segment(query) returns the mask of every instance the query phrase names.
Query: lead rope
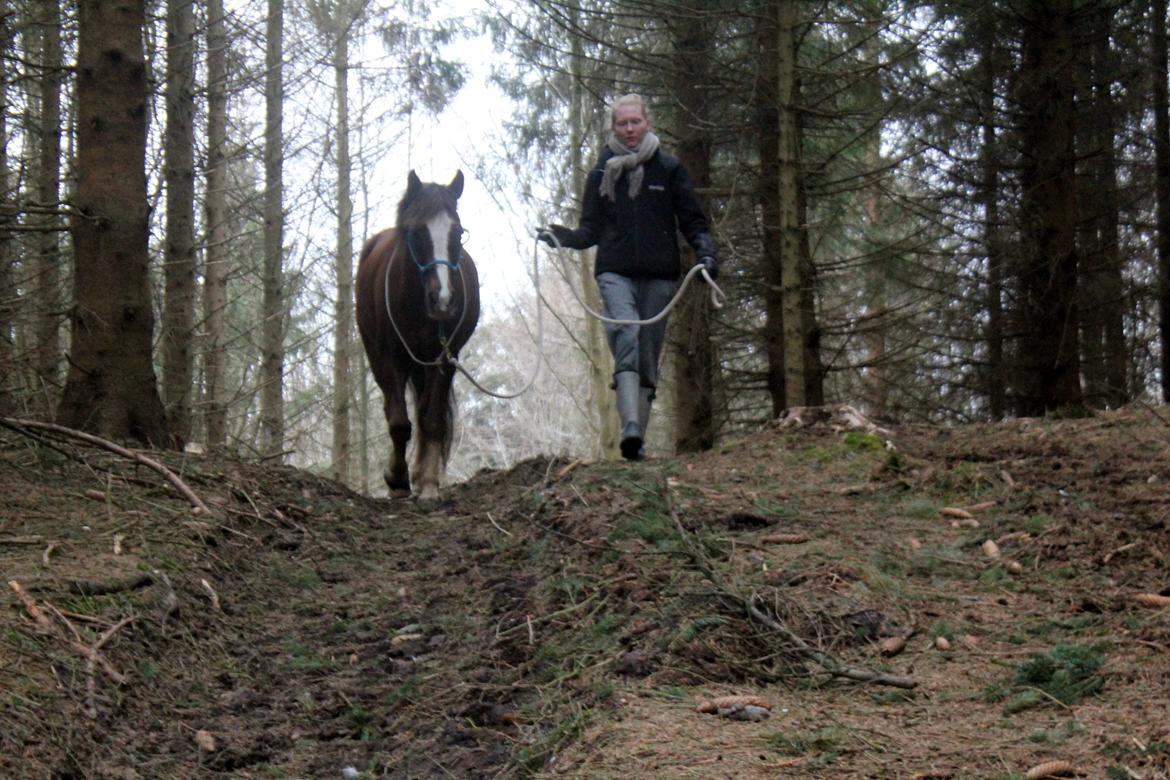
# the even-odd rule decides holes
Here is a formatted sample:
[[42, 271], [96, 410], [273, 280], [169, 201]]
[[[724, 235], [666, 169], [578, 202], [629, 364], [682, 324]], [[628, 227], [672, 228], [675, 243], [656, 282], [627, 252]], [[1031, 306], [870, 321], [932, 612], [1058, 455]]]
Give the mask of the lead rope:
[[536, 243], [534, 240], [533, 259], [533, 278], [536, 291], [537, 319], [537, 356], [534, 367], [526, 383], [517, 391], [510, 393], [499, 393], [489, 390], [478, 383], [474, 377], [466, 370], [454, 355], [447, 354], [447, 358], [454, 367], [467, 378], [472, 385], [483, 393], [492, 397], [506, 400], [516, 398], [528, 391], [534, 384], [540, 375], [543, 363], [543, 306], [540, 292], [538, 255]]
[[722, 309], [726, 302], [726, 295], [711, 277], [703, 265], [695, 264], [687, 273], [674, 296], [656, 316], [643, 320], [631, 320], [613, 319], [591, 309], [585, 302], [572, 282], [572, 274], [567, 272], [564, 248], [551, 230], [542, 227], [536, 231], [538, 236], [544, 231], [552, 238], [558, 259], [571, 292], [577, 301], [588, 314], [604, 323], [616, 325], [635, 325], [642, 326], [654, 324], [666, 317], [681, 299], [692, 279], [701, 273], [705, 282], [709, 285], [712, 306], [717, 309]]
[[[446, 339], [440, 339], [441, 351], [439, 356], [431, 361], [423, 361], [414, 354], [396, 323], [390, 306], [389, 285], [389, 276], [390, 262], [387, 263], [384, 279], [384, 298], [386, 311], [392, 327], [411, 359], [416, 363], [425, 367], [440, 367], [447, 362], [481, 392], [492, 397], [506, 400], [516, 398], [528, 391], [538, 379], [543, 364], [543, 322], [542, 301], [539, 291], [539, 267], [537, 251], [534, 241], [533, 260], [533, 272], [537, 295], [537, 359], [533, 370], [528, 380], [522, 388], [512, 393], [498, 393], [482, 386], [451, 352]], [[466, 315], [466, 286], [464, 285], [463, 307], [457, 324], [452, 333], [457, 332]], [[459, 268], [460, 280], [463, 284], [462, 268]]]

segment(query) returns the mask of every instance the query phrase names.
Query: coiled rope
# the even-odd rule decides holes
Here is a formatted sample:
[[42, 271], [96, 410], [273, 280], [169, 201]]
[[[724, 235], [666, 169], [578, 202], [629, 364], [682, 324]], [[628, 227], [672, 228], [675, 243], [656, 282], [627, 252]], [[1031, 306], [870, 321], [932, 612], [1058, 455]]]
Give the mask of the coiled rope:
[[553, 232], [546, 228], [539, 228], [536, 232], [538, 242], [542, 234], [547, 234], [552, 240], [554, 248], [570, 290], [580, 306], [590, 315], [602, 322], [615, 325], [633, 325], [642, 326], [654, 324], [666, 317], [681, 299], [693, 278], [701, 274], [704, 280], [710, 287], [711, 305], [717, 309], [722, 309], [726, 302], [726, 295], [717, 285], [703, 265], [696, 263], [686, 274], [673, 297], [658, 314], [648, 319], [640, 320], [628, 320], [611, 318], [590, 308], [579, 293], [571, 280], [573, 275], [569, 273], [565, 257], [565, 250]]

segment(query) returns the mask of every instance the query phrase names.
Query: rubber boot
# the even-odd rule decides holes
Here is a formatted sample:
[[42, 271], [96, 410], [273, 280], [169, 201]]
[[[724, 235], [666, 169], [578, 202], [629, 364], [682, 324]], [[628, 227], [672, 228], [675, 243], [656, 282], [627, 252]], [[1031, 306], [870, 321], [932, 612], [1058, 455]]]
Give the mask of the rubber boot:
[[622, 426], [620, 441], [620, 451], [626, 460], [637, 460], [643, 444], [643, 430], [639, 420], [640, 390], [640, 375], [633, 371], [624, 371], [616, 374], [615, 379], [617, 398], [617, 407]]
[[[641, 386], [639, 394], [639, 422], [642, 430], [643, 440], [647, 439], [648, 431], [648, 425], [650, 417], [655, 388]], [[645, 449], [644, 444], [641, 450], [640, 449], [638, 460], [645, 459]]]

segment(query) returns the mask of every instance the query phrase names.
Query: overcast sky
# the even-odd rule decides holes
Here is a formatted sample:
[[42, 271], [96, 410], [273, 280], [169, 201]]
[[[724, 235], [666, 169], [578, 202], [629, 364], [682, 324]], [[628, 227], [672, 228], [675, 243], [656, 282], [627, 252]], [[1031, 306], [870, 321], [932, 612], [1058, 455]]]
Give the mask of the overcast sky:
[[[380, 206], [370, 223], [384, 228], [394, 223], [394, 206], [405, 187], [408, 172], [412, 167], [424, 181], [449, 182], [457, 170], [465, 172], [465, 190], [459, 204], [460, 218], [468, 234], [465, 248], [476, 260], [481, 282], [481, 295], [487, 308], [498, 312], [511, 307], [516, 295], [531, 290], [532, 243], [531, 230], [536, 224], [536, 215], [528, 212], [515, 192], [488, 192], [485, 183], [474, 174], [480, 158], [491, 157], [503, 134], [503, 125], [512, 112], [512, 102], [488, 81], [492, 64], [505, 55], [496, 52], [485, 34], [451, 45], [445, 56], [465, 63], [468, 69], [467, 83], [437, 120], [416, 112], [409, 143], [400, 153], [384, 158], [376, 170], [378, 179], [397, 189], [393, 202]], [[483, 9], [484, 2], [435, 2], [431, 8], [436, 16], [463, 15]]]

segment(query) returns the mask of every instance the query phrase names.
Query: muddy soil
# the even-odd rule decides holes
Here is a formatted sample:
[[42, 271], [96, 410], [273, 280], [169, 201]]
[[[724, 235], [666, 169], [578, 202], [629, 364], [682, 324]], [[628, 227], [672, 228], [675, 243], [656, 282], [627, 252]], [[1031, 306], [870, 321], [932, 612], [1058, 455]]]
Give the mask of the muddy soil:
[[[663, 777], [1016, 778], [1047, 762], [1090, 777], [1170, 778], [1170, 564], [1170, 409], [1133, 408], [1080, 420], [1037, 420], [951, 428], [908, 426], [866, 431], [837, 416], [731, 436], [713, 453], [628, 464], [537, 459], [451, 487], [437, 508], [365, 497], [307, 473], [218, 457], [155, 454], [209, 509], [201, 513], [156, 469], [58, 434], [0, 430], [0, 778]], [[696, 710], [702, 702], [726, 695], [756, 695], [768, 706], [747, 721]]]

